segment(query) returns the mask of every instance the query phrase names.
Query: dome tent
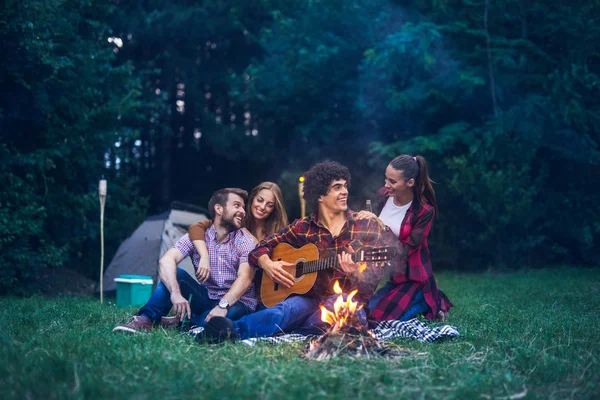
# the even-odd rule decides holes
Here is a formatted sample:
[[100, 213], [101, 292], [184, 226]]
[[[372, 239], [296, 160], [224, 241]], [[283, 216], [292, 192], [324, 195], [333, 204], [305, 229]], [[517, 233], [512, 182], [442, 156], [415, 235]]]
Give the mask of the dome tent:
[[[135, 275], [146, 275], [152, 277], [156, 286], [158, 279], [158, 262], [162, 255], [176, 243], [179, 238], [186, 234], [188, 229], [191, 224], [208, 219], [208, 211], [203, 208], [179, 202], [174, 202], [169, 210], [161, 214], [149, 217], [134, 231], [132, 235], [121, 244], [104, 274], [104, 292], [116, 290], [115, 278], [122, 274]], [[184, 269], [194, 277], [194, 270], [191, 258], [187, 257], [177, 266]]]

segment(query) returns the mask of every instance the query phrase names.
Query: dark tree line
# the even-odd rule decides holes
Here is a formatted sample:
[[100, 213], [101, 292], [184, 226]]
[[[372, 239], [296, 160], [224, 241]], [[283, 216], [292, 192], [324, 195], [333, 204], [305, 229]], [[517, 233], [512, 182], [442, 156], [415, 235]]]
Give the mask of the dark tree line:
[[17, 289], [42, 267], [66, 266], [92, 276], [97, 275], [99, 252], [98, 180], [103, 174], [109, 181], [105, 228], [108, 259], [146, 214], [165, 210], [174, 199], [204, 206], [213, 190], [225, 186], [251, 187], [263, 180], [275, 180], [282, 186], [291, 216], [298, 217], [297, 177], [314, 162], [330, 157], [348, 165], [353, 173], [352, 206], [359, 209], [382, 183], [385, 164], [397, 153], [421, 154], [429, 160], [441, 212], [432, 233], [432, 251], [436, 264], [463, 269], [534, 266], [560, 263], [593, 265], [599, 254], [600, 220], [598, 205], [600, 121], [600, 5], [598, 0], [573, 2], [516, 0], [370, 1], [125, 1], [94, 2], [72, 1], [6, 1], [3, 6], [0, 40], [2, 53], [0, 123], [0, 173], [3, 189], [0, 195], [0, 291]]

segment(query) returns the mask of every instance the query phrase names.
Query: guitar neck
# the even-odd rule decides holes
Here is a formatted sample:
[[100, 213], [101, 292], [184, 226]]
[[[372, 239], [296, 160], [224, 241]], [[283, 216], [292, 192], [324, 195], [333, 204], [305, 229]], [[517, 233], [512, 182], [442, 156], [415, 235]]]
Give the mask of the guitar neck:
[[[311, 273], [334, 268], [338, 266], [339, 264], [337, 256], [306, 262], [305, 261], [303, 265], [302, 274]], [[364, 251], [360, 251], [355, 253], [351, 254], [351, 257], [354, 262], [362, 261], [364, 257]]]

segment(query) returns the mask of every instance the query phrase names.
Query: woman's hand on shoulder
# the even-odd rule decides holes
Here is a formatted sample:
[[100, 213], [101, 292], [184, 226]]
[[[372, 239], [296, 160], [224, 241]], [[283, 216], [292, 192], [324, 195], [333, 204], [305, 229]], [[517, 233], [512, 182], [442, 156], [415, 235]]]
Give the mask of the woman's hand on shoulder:
[[381, 219], [377, 217], [378, 216], [373, 213], [365, 210], [359, 211], [355, 218], [356, 219], [360, 220], [361, 219], [372, 219], [376, 221], [381, 229], [385, 229], [385, 225]]
[[358, 219], [378, 219], [378, 217], [373, 213], [365, 210], [361, 210], [363, 211], [358, 212], [355, 218]]

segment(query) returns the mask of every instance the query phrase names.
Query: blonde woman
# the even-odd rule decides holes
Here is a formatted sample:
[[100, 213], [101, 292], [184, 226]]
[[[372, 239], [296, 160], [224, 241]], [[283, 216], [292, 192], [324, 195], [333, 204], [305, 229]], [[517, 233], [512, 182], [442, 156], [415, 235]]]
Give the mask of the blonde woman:
[[[287, 214], [283, 205], [283, 198], [281, 190], [279, 186], [272, 182], [263, 182], [256, 186], [251, 192], [248, 201], [250, 212], [246, 213], [245, 227], [255, 238], [257, 242], [280, 230], [288, 224]], [[212, 220], [208, 220], [191, 225], [189, 229], [189, 235], [190, 239], [200, 254], [201, 257], [199, 265], [196, 271], [196, 277], [201, 282], [206, 282], [210, 275], [210, 264], [204, 236], [205, 232], [212, 224]]]

